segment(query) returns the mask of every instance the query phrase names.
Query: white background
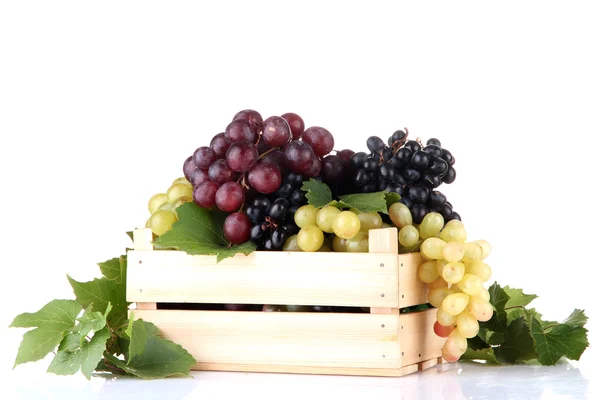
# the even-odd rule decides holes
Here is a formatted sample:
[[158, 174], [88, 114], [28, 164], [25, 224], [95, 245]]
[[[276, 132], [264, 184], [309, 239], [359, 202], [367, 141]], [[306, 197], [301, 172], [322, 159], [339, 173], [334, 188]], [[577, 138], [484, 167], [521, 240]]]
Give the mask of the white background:
[[[366, 137], [377, 134], [386, 139], [397, 128], [408, 127], [412, 137], [436, 137], [455, 155], [458, 176], [454, 184], [440, 187], [463, 218], [471, 239], [485, 238], [491, 242], [494, 279], [541, 296], [533, 304], [549, 319], [564, 319], [575, 307], [587, 309], [592, 346], [598, 343], [598, 285], [593, 276], [599, 268], [598, 205], [600, 79], [598, 7], [592, 2], [451, 2], [419, 4], [404, 2], [164, 2], [0, 2], [0, 139], [2, 284], [0, 326], [5, 328], [17, 313], [36, 310], [53, 298], [72, 298], [65, 274], [81, 280], [100, 276], [95, 263], [121, 254], [129, 242], [124, 232], [143, 225], [148, 217], [146, 206], [150, 195], [166, 190], [189, 154], [223, 130], [237, 110], [255, 108], [265, 117], [294, 111], [302, 116], [308, 126], [319, 125], [332, 131], [338, 149], [364, 150]], [[0, 328], [3, 349], [0, 356], [0, 371], [10, 371], [22, 330]], [[22, 365], [12, 374], [39, 373], [33, 365]], [[592, 348], [581, 359], [591, 364]]]

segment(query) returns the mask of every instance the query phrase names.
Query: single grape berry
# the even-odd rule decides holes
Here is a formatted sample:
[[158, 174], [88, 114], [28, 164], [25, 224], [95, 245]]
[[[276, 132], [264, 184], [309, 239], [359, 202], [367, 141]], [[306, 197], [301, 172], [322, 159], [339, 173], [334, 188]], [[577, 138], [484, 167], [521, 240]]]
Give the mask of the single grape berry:
[[226, 156], [226, 162], [230, 169], [236, 172], [247, 172], [256, 164], [259, 155], [257, 149], [252, 142], [245, 141], [239, 141], [232, 144], [228, 150]]
[[257, 207], [266, 214], [270, 208], [272, 203], [271, 202], [267, 197], [257, 197], [252, 201], [252, 205]]
[[454, 157], [452, 155], [448, 150], [444, 149], [442, 151], [442, 157], [449, 165], [450, 166], [454, 165], [455, 161]]
[[[252, 227], [250, 233], [250, 240], [253, 242], [257, 243], [265, 239], [267, 232], [267, 228], [265, 224], [257, 224]], [[252, 220], [251, 216], [250, 219]]]
[[428, 170], [429, 171], [436, 175], [443, 176], [447, 173], [449, 167], [447, 163], [444, 159], [440, 158], [434, 158], [429, 167]]
[[251, 205], [246, 208], [246, 213], [249, 218], [251, 222], [255, 224], [261, 222], [264, 218], [265, 214], [263, 210], [257, 206], [253, 205]]
[[324, 128], [314, 126], [316, 127], [311, 127], [305, 130], [301, 137], [301, 141], [308, 143], [312, 148], [317, 156], [322, 157], [326, 155], [333, 150], [334, 144], [334, 140], [333, 136], [329, 131]]
[[218, 208], [223, 211], [228, 212], [232, 212], [238, 209], [242, 206], [245, 197], [244, 190], [240, 184], [236, 182], [225, 182], [217, 191], [215, 197], [215, 202]]
[[427, 168], [431, 159], [429, 155], [425, 152], [421, 150], [415, 151], [411, 159], [410, 163], [413, 167], [421, 170]]
[[363, 168], [369, 172], [374, 172], [377, 168], [379, 164], [375, 159], [371, 158], [367, 158], [363, 165]]
[[198, 168], [193, 159], [193, 156], [189, 156], [185, 161], [183, 165], [183, 172], [186, 179], [191, 182], [191, 177], [192, 175]]
[[399, 164], [402, 165], [409, 163], [412, 157], [413, 153], [410, 149], [404, 147], [400, 149], [399, 149], [395, 155], [393, 159], [397, 159]]
[[321, 176], [324, 182], [333, 183], [343, 179], [344, 171], [344, 163], [341, 158], [337, 155], [329, 155], [324, 157], [321, 163]]
[[316, 157], [312, 160], [311, 164], [304, 174], [308, 177], [312, 178], [316, 177], [320, 174], [321, 168], [321, 163], [320, 158]]
[[344, 162], [344, 165], [348, 165], [350, 162], [350, 160], [355, 153], [355, 152], [349, 149], [344, 149], [340, 151], [338, 151], [336, 155]]
[[215, 204], [215, 198], [218, 187], [216, 184], [210, 181], [206, 181], [194, 188], [193, 194], [193, 199], [195, 203], [199, 206], [203, 208], [212, 208]]
[[380, 138], [376, 136], [372, 136], [368, 138], [366, 143], [368, 148], [371, 153], [376, 153], [383, 150], [386, 147], [384, 141]]
[[442, 157], [443, 152], [441, 148], [439, 146], [433, 145], [429, 144], [431, 145], [424, 146], [423, 151], [427, 153], [433, 158], [438, 158]]
[[226, 128], [225, 131], [225, 136], [230, 143], [233, 144], [240, 141], [248, 141], [252, 143], [255, 143], [257, 139], [257, 134], [256, 127], [252, 126], [248, 121], [241, 119], [232, 121]]
[[357, 186], [363, 186], [367, 184], [371, 179], [371, 174], [364, 169], [359, 169], [356, 173], [354, 181]]
[[316, 158], [318, 160], [311, 146], [305, 142], [296, 140], [286, 144], [284, 152], [287, 167], [292, 171], [303, 175], [308, 169], [312, 167], [312, 163]]
[[193, 187], [195, 187], [204, 182], [209, 180], [209, 174], [207, 170], [201, 169], [197, 169], [192, 175], [189, 180]]
[[249, 171], [248, 178], [250, 185], [260, 193], [267, 194], [275, 192], [281, 184], [281, 173], [277, 165], [267, 161], [261, 160]]
[[407, 133], [403, 130], [396, 130], [388, 140], [388, 145], [391, 146], [396, 142], [399, 142], [407, 138]]
[[364, 168], [364, 164], [368, 157], [368, 156], [369, 155], [364, 152], [356, 152], [350, 159], [350, 166], [355, 170], [361, 169]]
[[304, 122], [300, 116], [294, 113], [284, 113], [281, 117], [285, 119], [290, 127], [293, 139], [291, 140], [296, 140], [300, 138], [305, 129], [305, 125]]
[[248, 109], [239, 112], [235, 114], [232, 120], [233, 121], [240, 120], [238, 119], [244, 120], [250, 123], [251, 126], [257, 127], [261, 124], [263, 120], [261, 115], [257, 111]]
[[405, 143], [404, 147], [409, 149], [413, 153], [414, 153], [419, 150], [421, 150], [421, 145], [417, 142], [413, 140], [410, 140]]
[[457, 212], [453, 211], [451, 216], [450, 219], [451, 220], [457, 220], [461, 221], [462, 220], [460, 216]]
[[413, 219], [413, 223], [416, 224], [420, 224], [425, 216], [429, 211], [427, 207], [423, 204], [414, 204], [411, 209], [411, 214]]
[[287, 213], [287, 209], [289, 206], [289, 202], [283, 198], [279, 198], [272, 204], [270, 208], [268, 213], [271, 218], [276, 221], [281, 221], [286, 217]]
[[425, 203], [428, 197], [428, 192], [426, 188], [420, 185], [414, 185], [409, 188], [408, 192], [408, 196], [412, 203], [415, 204], [420, 204]]
[[447, 184], [450, 184], [454, 182], [456, 178], [456, 170], [452, 167], [450, 167], [447, 172], [443, 179], [443, 182]]
[[267, 145], [271, 147], [279, 147], [283, 146], [292, 140], [292, 135], [290, 127], [288, 123], [284, 118], [277, 116], [272, 116], [263, 121], [262, 128], [262, 138]]
[[233, 244], [240, 244], [245, 242], [249, 239], [251, 226], [251, 222], [246, 214], [242, 212], [236, 212], [231, 214], [226, 218], [224, 223], [223, 230], [226, 239]]
[[212, 163], [208, 170], [208, 178], [219, 186], [225, 183], [233, 180], [235, 176], [234, 172], [228, 167], [226, 160], [220, 159]]
[[287, 169], [286, 165], [284, 152], [280, 150], [276, 149], [271, 151], [262, 158], [262, 160], [266, 162], [270, 162], [278, 166], [281, 172], [283, 173]]
[[413, 182], [418, 181], [421, 175], [420, 173], [417, 169], [411, 168], [405, 168], [403, 172], [403, 176], [409, 181]]
[[204, 169], [208, 169], [213, 162], [217, 159], [217, 156], [213, 149], [207, 146], [202, 146], [195, 150], [193, 157], [195, 163], [199, 168]]
[[441, 143], [438, 139], [434, 138], [430, 138], [426, 143], [428, 145], [433, 145], [437, 146], [441, 148]]
[[213, 149], [218, 158], [224, 158], [228, 149], [231, 144], [225, 136], [225, 132], [217, 134], [213, 137], [211, 141], [209, 146]]
[[440, 209], [446, 202], [446, 196], [441, 193], [441, 192], [435, 190], [430, 192], [429, 198], [427, 203], [429, 207], [436, 211]]

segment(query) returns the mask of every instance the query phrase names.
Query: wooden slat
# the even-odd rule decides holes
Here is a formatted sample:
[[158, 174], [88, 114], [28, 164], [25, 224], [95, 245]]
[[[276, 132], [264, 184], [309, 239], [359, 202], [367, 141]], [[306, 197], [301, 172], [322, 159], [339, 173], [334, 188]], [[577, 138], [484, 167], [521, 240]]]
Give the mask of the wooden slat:
[[153, 246], [152, 242], [153, 238], [151, 229], [146, 228], [138, 229], [134, 230], [133, 235], [134, 250], [153, 250]]
[[147, 303], [141, 302], [137, 302], [136, 305], [136, 310], [157, 310], [157, 303], [153, 303], [145, 302]]
[[433, 330], [433, 325], [436, 319], [436, 313], [437, 309], [431, 309], [425, 311], [405, 314], [401, 314], [399, 318], [400, 322], [400, 341], [402, 348], [401, 353], [402, 361], [402, 365], [406, 365], [413, 364], [436, 358], [441, 356], [441, 349], [446, 339], [438, 337]]
[[301, 313], [159, 310], [136, 310], [134, 316], [156, 324], [165, 338], [172, 340], [186, 348], [200, 363], [216, 364], [257, 365], [256, 371], [265, 371], [264, 365], [307, 367], [332, 367], [355, 368], [401, 368], [398, 347], [399, 317], [394, 315], [323, 313]]
[[[374, 254], [397, 254], [398, 250], [398, 245], [397, 228], [391, 228], [387, 229], [369, 230], [369, 253]], [[375, 314], [398, 314], [398, 308], [370, 307], [370, 313]], [[380, 264], [380, 268], [385, 268], [385, 264]], [[395, 278], [397, 280], [397, 274]]]
[[419, 253], [409, 253], [398, 255], [398, 290], [399, 298], [398, 303], [400, 308], [401, 308], [428, 303], [427, 294], [428, 292], [427, 285], [420, 280], [417, 274], [419, 266], [425, 261]]
[[244, 303], [261, 304], [287, 304], [376, 307], [398, 308], [398, 256], [394, 254], [343, 253], [261, 252], [254, 252], [248, 256], [240, 255], [226, 259], [217, 264], [215, 256], [193, 256], [177, 251], [135, 251], [128, 251], [127, 290], [127, 301], [134, 302]]
[[422, 371], [433, 367], [437, 365], [438, 365], [438, 359], [436, 358], [433, 359], [427, 360], [423, 362], [417, 363], [419, 371]]

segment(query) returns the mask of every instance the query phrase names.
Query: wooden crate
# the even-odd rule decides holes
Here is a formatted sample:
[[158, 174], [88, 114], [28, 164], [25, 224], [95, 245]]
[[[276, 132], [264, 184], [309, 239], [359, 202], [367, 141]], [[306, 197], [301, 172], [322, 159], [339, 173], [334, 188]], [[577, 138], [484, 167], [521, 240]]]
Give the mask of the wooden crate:
[[[164, 336], [180, 344], [198, 360], [193, 370], [206, 370], [270, 372], [387, 376], [400, 376], [433, 366], [441, 362], [441, 349], [444, 340], [434, 334], [435, 309], [405, 314], [398, 312], [402, 308], [427, 302], [427, 287], [417, 278], [417, 268], [423, 260], [418, 253], [398, 255], [397, 228], [369, 231], [369, 253], [255, 252], [248, 256], [238, 255], [216, 264], [216, 256], [193, 256], [177, 251], [156, 251], [152, 249], [151, 233], [147, 228], [134, 231], [134, 249], [128, 252], [127, 301], [136, 303], [135, 317], [157, 324]], [[208, 311], [157, 309], [157, 303], [203, 303], [309, 305], [368, 307], [371, 313], [262, 312], [242, 311]]]

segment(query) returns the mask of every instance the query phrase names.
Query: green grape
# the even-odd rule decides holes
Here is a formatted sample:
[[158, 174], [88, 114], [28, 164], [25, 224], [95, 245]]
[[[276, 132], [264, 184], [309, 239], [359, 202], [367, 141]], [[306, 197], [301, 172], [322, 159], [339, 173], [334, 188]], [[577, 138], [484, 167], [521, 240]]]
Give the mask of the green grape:
[[482, 280], [478, 276], [471, 274], [464, 274], [464, 276], [457, 284], [461, 291], [469, 295], [475, 296], [479, 294], [483, 289], [483, 284]]
[[412, 215], [408, 207], [402, 203], [394, 203], [389, 209], [388, 213], [389, 213], [390, 218], [395, 226], [399, 228], [406, 226], [412, 225], [413, 223]]
[[443, 269], [447, 263], [447, 261], [443, 260], [437, 260], [436, 267], [437, 267], [438, 275], [441, 276], [442, 276], [442, 273]]
[[445, 241], [448, 242], [454, 241], [462, 243], [466, 242], [467, 236], [467, 232], [462, 224], [454, 224], [446, 226], [441, 232], [440, 238]]
[[154, 214], [163, 203], [167, 202], [167, 194], [165, 193], [160, 193], [153, 195], [150, 199], [148, 205], [148, 209], [150, 213], [150, 214]]
[[421, 245], [420, 250], [423, 256], [430, 259], [444, 259], [443, 251], [446, 245], [446, 242], [438, 238], [432, 237], [424, 240]]
[[325, 206], [318, 211], [316, 218], [316, 225], [324, 232], [328, 233], [332, 233], [333, 231], [332, 225], [334, 220], [335, 216], [341, 212], [338, 208], [331, 206]]
[[489, 302], [490, 298], [490, 294], [488, 290], [484, 288], [479, 293], [474, 296], [471, 297], [473, 297], [481, 299], [487, 302]]
[[458, 329], [454, 329], [450, 334], [448, 337], [447, 342], [451, 343], [450, 347], [455, 348], [460, 354], [461, 355], [465, 353], [467, 349], [467, 342], [466, 337], [463, 336]]
[[457, 328], [461, 335], [467, 338], [472, 338], [478, 334], [479, 330], [479, 324], [476, 318], [468, 311], [464, 311], [456, 317], [456, 324]]
[[283, 246], [282, 251], [287, 251], [291, 252], [298, 251], [302, 251], [302, 250], [298, 245], [297, 239], [298, 235], [291, 235], [286, 241]]
[[324, 244], [316, 251], [319, 252], [332, 252], [332, 249], [325, 244]]
[[483, 282], [487, 282], [491, 277], [492, 273], [491, 268], [488, 264], [482, 261], [477, 260], [475, 261], [471, 261], [465, 262], [466, 270], [467, 273], [475, 275], [479, 277]]
[[371, 229], [378, 229], [382, 227], [383, 222], [381, 217], [378, 212], [370, 212], [368, 213], [358, 213], [358, 217], [360, 221], [360, 230], [366, 232], [367, 232]]
[[335, 236], [333, 239], [332, 247], [334, 252], [347, 252], [347, 248], [346, 247], [348, 239], [338, 238], [340, 237]]
[[449, 295], [453, 293], [451, 289], [442, 287], [443, 288], [438, 288], [430, 290], [428, 294], [428, 302], [432, 305], [437, 308], [441, 307], [442, 304], [445, 298]]
[[177, 221], [177, 217], [175, 215], [172, 211], [164, 210], [157, 210], [150, 218], [148, 224], [153, 233], [159, 236], [170, 230], [172, 227], [173, 223]]
[[448, 284], [440, 275], [435, 281], [428, 284], [428, 289], [431, 290], [438, 288], [448, 288]]
[[350, 211], [342, 211], [336, 215], [333, 221], [332, 228], [333, 226], [333, 232], [339, 237], [346, 239], [351, 239], [359, 232], [360, 228], [360, 221], [357, 215]]
[[174, 203], [178, 199], [182, 197], [186, 197], [191, 198], [193, 197], [193, 189], [189, 186], [185, 184], [181, 183], [176, 183], [169, 188], [167, 192], [167, 201], [170, 203]]
[[411, 225], [408, 225], [401, 228], [398, 234], [399, 243], [405, 247], [412, 247], [418, 242], [419, 238], [419, 234], [418, 229]]
[[185, 203], [193, 201], [192, 200], [192, 198], [186, 197], [185, 196], [176, 200], [172, 205], [172, 210], [174, 214], [178, 217], [177, 210], [178, 207]]
[[318, 209], [311, 205], [305, 205], [297, 209], [294, 215], [294, 221], [298, 227], [303, 228], [311, 225], [316, 227], [317, 223], [317, 219]]
[[427, 261], [421, 265], [418, 270], [418, 275], [421, 281], [428, 283], [432, 283], [438, 279], [439, 275], [437, 271], [437, 265], [436, 261]]
[[464, 243], [464, 254], [463, 259], [467, 261], [474, 261], [483, 259], [483, 249], [481, 245], [477, 243], [473, 242]]
[[490, 255], [491, 251], [491, 247], [490, 243], [485, 240], [477, 240], [473, 243], [475, 243], [481, 246], [482, 250], [482, 258], [480, 259], [484, 259], [486, 258]]
[[485, 322], [492, 318], [493, 313], [493, 309], [491, 304], [487, 301], [479, 297], [471, 297], [468, 304], [468, 309], [471, 314], [480, 322]]
[[368, 234], [363, 231], [359, 231], [353, 238], [347, 239], [346, 244], [346, 252], [369, 252], [369, 243]]
[[309, 225], [302, 228], [297, 235], [297, 243], [300, 248], [305, 252], [315, 252], [320, 249], [323, 244], [324, 240], [324, 236], [322, 231], [318, 227], [314, 225]]
[[432, 212], [426, 215], [423, 219], [419, 227], [419, 231], [420, 237], [424, 239], [436, 236], [442, 229], [444, 225], [444, 219], [442, 215], [438, 213]]
[[456, 322], [457, 316], [454, 316], [447, 313], [442, 309], [438, 307], [436, 314], [437, 321], [443, 326], [453, 326]]
[[468, 294], [462, 293], [453, 293], [446, 296], [443, 301], [441, 306], [445, 312], [451, 315], [457, 315], [464, 311], [469, 303], [470, 298]]
[[464, 224], [459, 220], [451, 220], [446, 223], [445, 227], [456, 225], [460, 225], [464, 227]]
[[465, 272], [465, 267], [463, 263], [459, 262], [448, 262], [444, 267], [442, 271], [442, 276], [447, 283], [453, 284], [457, 283], [463, 279]]
[[448, 242], [443, 249], [443, 257], [446, 261], [451, 262], [456, 262], [461, 261], [464, 255], [464, 244], [459, 242]]
[[180, 177], [176, 179], [172, 182], [172, 185], [182, 183], [180, 184], [185, 184], [193, 188], [192, 184], [184, 177]]

